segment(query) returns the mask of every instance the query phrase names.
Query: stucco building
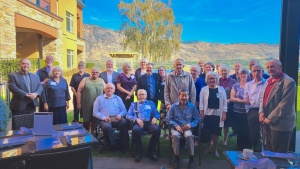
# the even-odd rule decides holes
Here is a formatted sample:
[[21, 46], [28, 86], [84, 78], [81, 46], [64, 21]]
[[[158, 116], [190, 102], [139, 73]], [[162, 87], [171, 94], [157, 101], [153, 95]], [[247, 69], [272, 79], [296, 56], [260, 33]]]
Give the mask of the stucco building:
[[85, 56], [85, 41], [83, 38], [83, 34], [82, 9], [84, 8], [84, 4], [83, 0], [0, 0], [0, 58], [38, 58], [43, 59], [48, 55], [54, 56], [56, 61], [65, 69], [68, 68], [73, 68], [79, 60], [84, 60]]

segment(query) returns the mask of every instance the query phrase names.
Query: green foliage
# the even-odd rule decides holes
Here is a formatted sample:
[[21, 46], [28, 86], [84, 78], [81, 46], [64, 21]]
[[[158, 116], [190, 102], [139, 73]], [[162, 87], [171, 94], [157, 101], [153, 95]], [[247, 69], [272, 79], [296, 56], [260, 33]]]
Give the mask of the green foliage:
[[173, 52], [178, 51], [180, 47], [180, 38], [182, 31], [182, 24], [174, 24], [175, 18], [172, 9], [166, 4], [161, 1], [157, 0], [135, 0], [131, 3], [124, 3], [122, 0], [118, 6], [120, 13], [128, 20], [123, 22], [121, 27], [120, 32], [125, 35], [122, 44], [124, 50], [128, 50], [135, 51], [140, 53], [142, 57], [154, 62], [165, 61], [169, 60]]
[[7, 125], [9, 120], [10, 110], [8, 106], [6, 104], [2, 98], [0, 98], [0, 132], [2, 132], [6, 131]]
[[95, 63], [89, 62], [86, 63], [86, 68], [91, 68], [95, 66]]

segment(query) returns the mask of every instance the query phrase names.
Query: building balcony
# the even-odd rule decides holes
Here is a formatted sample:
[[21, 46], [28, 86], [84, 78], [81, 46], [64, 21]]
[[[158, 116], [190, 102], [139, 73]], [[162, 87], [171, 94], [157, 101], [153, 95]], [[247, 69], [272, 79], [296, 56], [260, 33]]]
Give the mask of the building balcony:
[[77, 53], [80, 53], [84, 52], [85, 48], [86, 42], [85, 40], [81, 38], [77, 38]]

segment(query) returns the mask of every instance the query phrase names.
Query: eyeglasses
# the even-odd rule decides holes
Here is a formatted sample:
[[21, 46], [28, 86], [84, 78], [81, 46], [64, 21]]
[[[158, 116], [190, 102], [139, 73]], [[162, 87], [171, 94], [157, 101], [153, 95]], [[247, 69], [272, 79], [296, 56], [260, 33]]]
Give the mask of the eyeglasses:
[[260, 73], [262, 70], [252, 70], [252, 72], [256, 72]]
[[92, 74], [96, 74], [100, 72], [92, 72]]
[[207, 78], [210, 80], [216, 80], [216, 78]]

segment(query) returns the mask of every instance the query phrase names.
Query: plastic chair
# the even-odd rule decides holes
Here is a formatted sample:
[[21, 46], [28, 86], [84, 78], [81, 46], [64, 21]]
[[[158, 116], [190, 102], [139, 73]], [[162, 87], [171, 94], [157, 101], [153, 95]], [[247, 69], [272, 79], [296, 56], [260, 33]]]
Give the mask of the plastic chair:
[[34, 113], [29, 114], [17, 115], [13, 116], [13, 121], [14, 121], [13, 125], [13, 129], [15, 130], [19, 130], [21, 128], [19, 127], [33, 128], [34, 120]]
[[27, 167], [29, 169], [65, 169], [69, 168], [76, 169], [87, 169], [90, 167], [92, 168], [91, 147], [86, 147], [82, 148], [72, 149], [69, 150], [50, 153], [44, 153], [32, 155], [30, 155], [29, 160], [26, 161]]
[[[199, 143], [198, 148], [199, 166], [201, 166], [201, 129], [202, 123], [198, 123], [198, 136], [194, 136], [194, 142], [196, 139]], [[173, 151], [172, 144], [172, 135], [171, 130], [172, 126], [174, 129], [174, 126], [169, 124], [169, 142], [170, 146], [169, 147], [170, 156], [170, 160], [169, 162], [171, 166], [172, 164], [172, 157], [174, 153]], [[182, 137], [180, 139], [180, 148], [182, 148], [182, 145], [185, 145], [185, 139], [186, 138]], [[194, 129], [196, 128], [191, 128]], [[196, 148], [195, 149], [196, 151]]]

